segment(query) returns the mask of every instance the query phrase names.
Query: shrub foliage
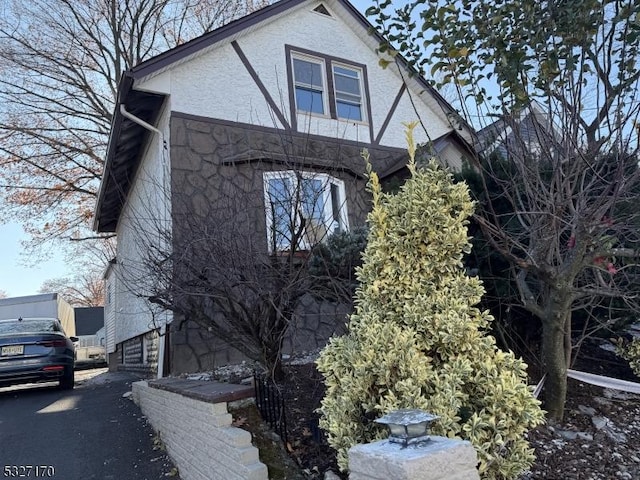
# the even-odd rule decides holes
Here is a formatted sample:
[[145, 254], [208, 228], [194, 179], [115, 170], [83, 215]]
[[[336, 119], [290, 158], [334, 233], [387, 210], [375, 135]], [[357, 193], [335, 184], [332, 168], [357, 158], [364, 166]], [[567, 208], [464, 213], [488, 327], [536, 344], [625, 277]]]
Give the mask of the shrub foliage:
[[484, 479], [513, 479], [533, 462], [533, 453], [524, 436], [525, 432], [543, 421], [543, 413], [526, 384], [526, 365], [511, 353], [497, 349], [494, 338], [485, 334], [492, 317], [476, 307], [485, 291], [480, 281], [464, 274], [463, 255], [471, 250], [466, 226], [473, 209], [466, 185], [453, 182], [451, 175], [433, 163], [417, 169], [415, 162], [415, 149], [410, 126], [408, 133], [411, 177], [395, 195], [382, 193], [377, 176], [368, 164], [370, 190], [373, 196], [373, 207], [368, 219], [370, 231], [362, 265], [357, 272], [360, 284], [357, 290], [355, 311], [350, 317], [347, 335], [331, 339], [318, 359], [318, 368], [324, 376], [327, 390], [321, 405], [321, 427], [326, 430], [330, 444], [337, 450], [339, 466], [345, 471], [348, 466], [347, 451], [352, 445], [386, 437], [386, 432], [372, 420], [398, 408], [420, 408], [441, 416], [431, 433], [470, 440], [479, 454], [479, 469]]
[[616, 354], [629, 362], [631, 368], [636, 376], [640, 377], [640, 339], [634, 339], [630, 342], [626, 342], [619, 338], [616, 342]]

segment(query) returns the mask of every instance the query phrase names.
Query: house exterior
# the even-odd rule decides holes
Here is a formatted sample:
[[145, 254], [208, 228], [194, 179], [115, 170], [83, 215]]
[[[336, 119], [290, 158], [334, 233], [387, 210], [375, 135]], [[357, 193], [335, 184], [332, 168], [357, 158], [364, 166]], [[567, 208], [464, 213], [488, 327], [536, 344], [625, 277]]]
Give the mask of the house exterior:
[[561, 151], [560, 138], [555, 129], [553, 123], [541, 105], [534, 101], [529, 106], [507, 114], [503, 114], [493, 122], [477, 132], [477, 139], [478, 153], [485, 157], [494, 155], [502, 159], [520, 159], [543, 154], [547, 158], [552, 157]]
[[[117, 233], [117, 255], [106, 271], [105, 329], [107, 353], [111, 367], [175, 373], [212, 367], [239, 358], [234, 351], [185, 319], [178, 320], [154, 304], [152, 288], [145, 287], [151, 280], [157, 289], [166, 280], [154, 273], [149, 251], [172, 249], [196, 240], [205, 228], [220, 234], [220, 243], [242, 239], [247, 255], [276, 254], [291, 247], [281, 202], [291, 184], [314, 200], [301, 202], [312, 210], [300, 241], [309, 246], [330, 231], [342, 231], [364, 224], [369, 207], [362, 150], [367, 148], [373, 168], [379, 172], [397, 172], [406, 161], [405, 123], [420, 119], [422, 126], [414, 131], [419, 143], [431, 142], [444, 164], [457, 169], [467, 154], [472, 132], [463, 125], [452, 125], [453, 110], [422, 78], [412, 74], [402, 59], [393, 60], [387, 69], [380, 67], [381, 56], [375, 51], [381, 40], [364, 17], [346, 0], [282, 0], [134, 67], [121, 80], [94, 222], [95, 231]], [[300, 330], [287, 344], [289, 351], [321, 346], [344, 319], [344, 312], [304, 298]]]

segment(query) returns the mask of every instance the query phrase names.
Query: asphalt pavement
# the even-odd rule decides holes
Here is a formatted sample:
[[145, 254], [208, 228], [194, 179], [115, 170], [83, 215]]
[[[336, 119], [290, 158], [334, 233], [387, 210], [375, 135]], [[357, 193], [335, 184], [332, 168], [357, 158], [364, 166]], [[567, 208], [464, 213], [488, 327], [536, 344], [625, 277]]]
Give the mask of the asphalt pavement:
[[55, 384], [46, 384], [4, 388], [0, 389], [0, 478], [52, 478], [58, 480], [150, 480], [179, 478], [172, 475], [173, 466], [162, 449], [160, 443], [138, 408], [130, 398], [123, 397], [138, 378], [128, 373], [111, 373], [101, 370], [76, 372], [76, 388], [70, 391], [59, 390]]

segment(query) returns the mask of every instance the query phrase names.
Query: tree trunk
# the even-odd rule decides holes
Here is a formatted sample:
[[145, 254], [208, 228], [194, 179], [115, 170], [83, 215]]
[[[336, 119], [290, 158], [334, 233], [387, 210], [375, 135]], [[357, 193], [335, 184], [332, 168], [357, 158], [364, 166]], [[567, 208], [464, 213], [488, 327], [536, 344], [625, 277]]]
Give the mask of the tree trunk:
[[281, 344], [279, 341], [277, 346], [270, 346], [265, 348], [263, 361], [266, 368], [268, 377], [277, 382], [284, 378], [284, 372], [282, 367]]
[[570, 317], [571, 300], [563, 295], [554, 292], [550, 295], [551, 299], [546, 310], [547, 314], [543, 320], [542, 345], [542, 359], [546, 375], [544, 391], [544, 407], [548, 413], [548, 419], [557, 422], [562, 422], [567, 391], [567, 371], [568, 365], [567, 360], [570, 356], [571, 343], [566, 341], [566, 334], [567, 322]]

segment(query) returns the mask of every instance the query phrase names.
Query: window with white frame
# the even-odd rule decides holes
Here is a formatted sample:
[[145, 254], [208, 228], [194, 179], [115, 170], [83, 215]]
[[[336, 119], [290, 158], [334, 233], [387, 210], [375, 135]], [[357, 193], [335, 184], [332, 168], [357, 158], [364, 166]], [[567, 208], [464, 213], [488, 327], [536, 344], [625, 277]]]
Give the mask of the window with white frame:
[[324, 65], [322, 60], [304, 56], [296, 56], [292, 57], [294, 81], [296, 107], [300, 111], [324, 115], [325, 113], [325, 101], [326, 95]]
[[360, 122], [366, 122], [365, 66], [318, 53], [307, 51], [303, 52], [291, 50], [289, 59], [291, 63], [291, 71], [290, 86], [292, 90], [293, 113], [298, 112], [322, 116], [342, 120]]
[[263, 173], [267, 232], [267, 238], [270, 251], [285, 251], [294, 248], [305, 250], [326, 239], [328, 235], [348, 229], [347, 211], [344, 182], [329, 175], [310, 172], [288, 171]]
[[362, 102], [361, 75], [361, 69], [349, 67], [339, 64], [332, 64], [333, 71], [336, 107], [337, 117], [341, 119], [363, 121]]

